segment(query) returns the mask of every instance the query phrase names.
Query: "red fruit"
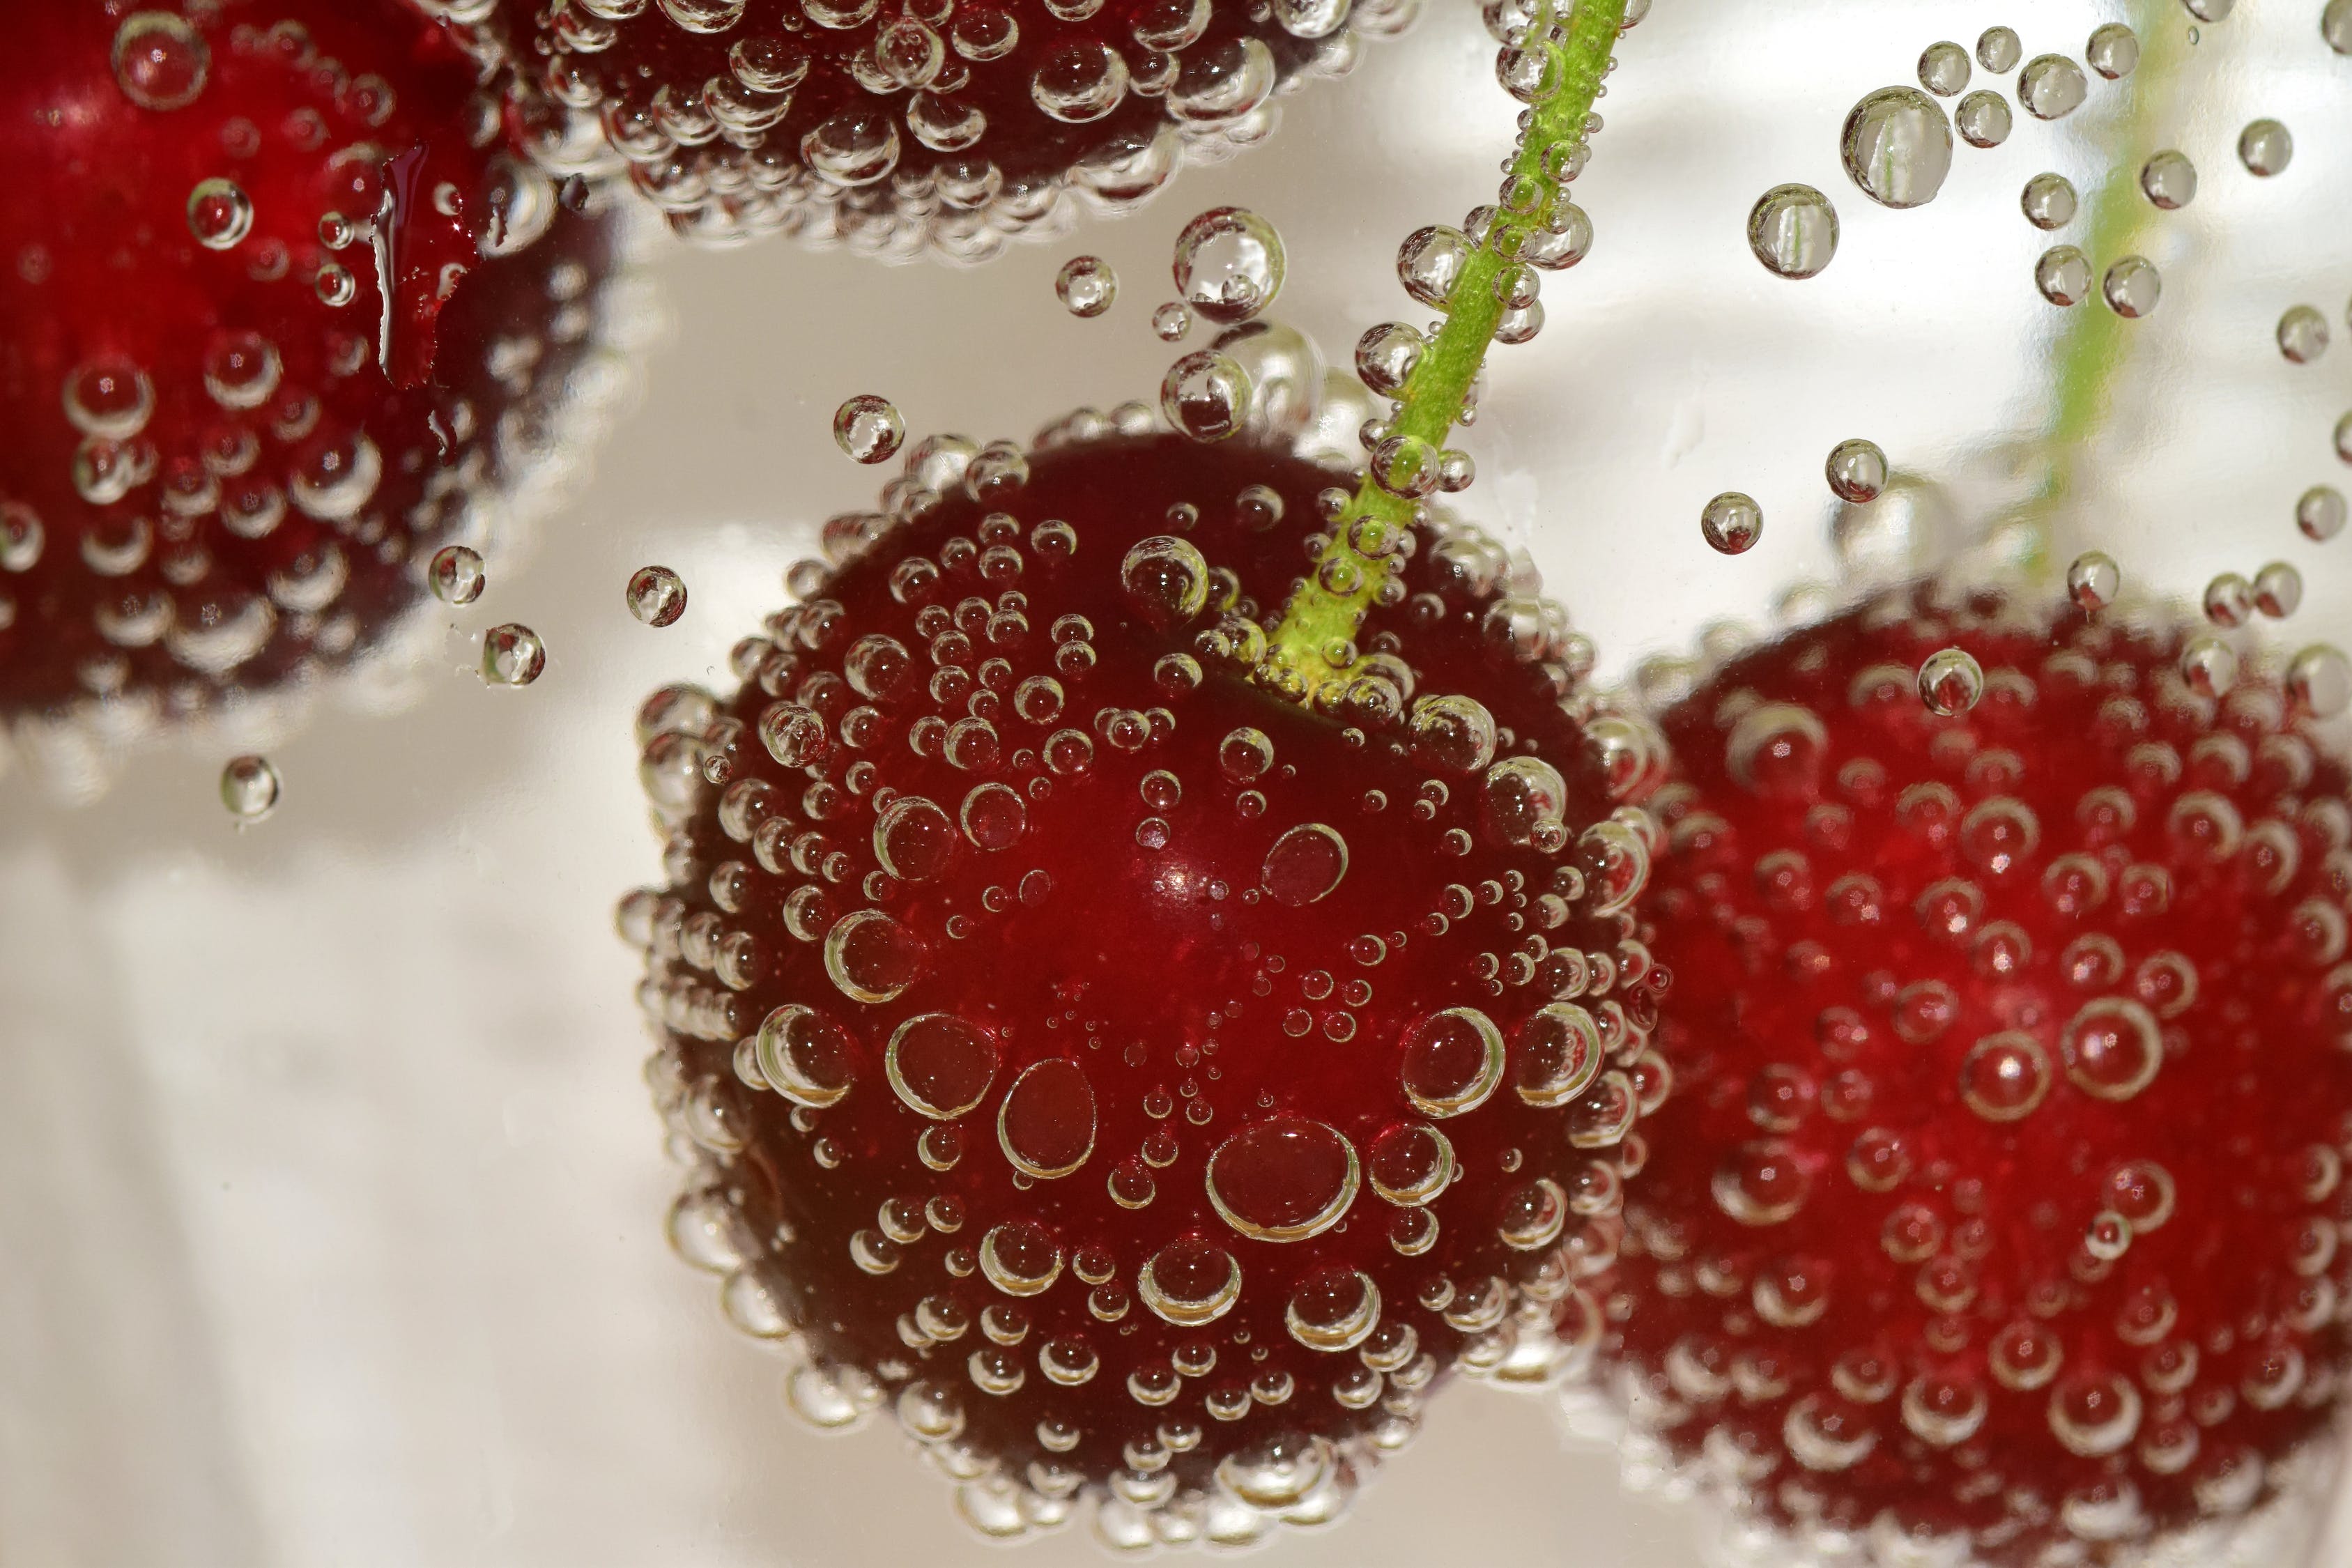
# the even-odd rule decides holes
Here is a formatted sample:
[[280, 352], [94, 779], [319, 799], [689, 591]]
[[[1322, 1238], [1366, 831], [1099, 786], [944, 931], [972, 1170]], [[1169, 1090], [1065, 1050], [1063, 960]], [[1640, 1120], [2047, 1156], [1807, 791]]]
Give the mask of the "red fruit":
[[681, 233], [719, 241], [776, 230], [904, 258], [929, 248], [960, 261], [992, 256], [1011, 234], [1066, 229], [1076, 195], [1101, 211], [1131, 207], [1163, 185], [1181, 160], [1217, 157], [1269, 132], [1271, 94], [1301, 74], [1337, 74], [1353, 62], [1360, 33], [1390, 35], [1409, 23], [1417, 0], [1355, 1], [1295, 0], [1006, 0], [1001, 5], [919, 0], [878, 8], [873, 0], [568, 0], [527, 6], [516, 0], [515, 18], [530, 16], [529, 80], [541, 92], [517, 106], [545, 155], [558, 166], [578, 166], [601, 139]]
[[689, 1258], [730, 1274], [725, 1300], [755, 1333], [797, 1333], [813, 1366], [802, 1391], [842, 1417], [884, 1399], [963, 1489], [966, 1515], [992, 1533], [1056, 1521], [1083, 1489], [1108, 1495], [1099, 1523], [1114, 1542], [1250, 1538], [1281, 1519], [1327, 1518], [1371, 1459], [1410, 1436], [1429, 1387], [1449, 1369], [1537, 1377], [1598, 1331], [1597, 1309], [1559, 1345], [1549, 1319], [1615, 1250], [1619, 1185], [1655, 1068], [1645, 1048], [1655, 979], [1622, 910], [1645, 874], [1647, 818], [1609, 798], [1640, 782], [1643, 732], [1580, 689], [1587, 649], [1497, 547], [1468, 528], [1421, 530], [1400, 586], [1363, 631], [1384, 672], [1356, 686], [1346, 712], [1311, 712], [1248, 684], [1241, 674], [1291, 584], [1329, 469], [1266, 447], [1152, 436], [1141, 410], [1049, 431], [1035, 451], [929, 442], [889, 491], [894, 516], [841, 518], [827, 532], [856, 552], [836, 573], [796, 572], [807, 598], [736, 651], [746, 686], [727, 702], [674, 688], [647, 706], [645, 779], [668, 837], [668, 888], [624, 901], [623, 932], [652, 952], [642, 999], [663, 1028], [649, 1078], [698, 1172], [672, 1226]]
[[89, 4], [20, 7], [0, 61], [0, 152], [14, 182], [0, 226], [0, 416], [11, 436], [0, 458], [0, 715], [39, 721], [46, 734], [96, 712], [110, 731], [208, 710], [352, 662], [422, 591], [422, 563], [452, 538], [479, 542], [499, 493], [521, 479], [592, 338], [597, 286], [614, 261], [613, 226], [557, 211], [547, 180], [494, 148], [497, 100], [441, 29], [394, 0], [192, 0], [183, 10]]
[[[1676, 779], [1655, 801], [1670, 837], [1647, 907], [1657, 960], [1680, 980], [1659, 1036], [1677, 1088], [1648, 1132], [1655, 1154], [1630, 1202], [1627, 1256], [1612, 1306], [1639, 1414], [1671, 1449], [1791, 1530], [1873, 1531], [1879, 1563], [2121, 1563], [2150, 1538], [2210, 1526], [2182, 1562], [2220, 1563], [2227, 1526], [2277, 1494], [2345, 1387], [2352, 1253], [2337, 1254], [2352, 1205], [2339, 1173], [2352, 1142], [2352, 966], [2345, 963], [2352, 861], [2347, 773], [2268, 673], [2246, 675], [2218, 701], [2183, 679], [2184, 629], [2163, 615], [2053, 616], [1985, 594], [1948, 605], [1923, 590], [1895, 596], [1731, 660], [1670, 711]], [[1916, 672], [1942, 648], [1965, 649], [1983, 673], [1975, 707], [1942, 719], [1923, 705]]]

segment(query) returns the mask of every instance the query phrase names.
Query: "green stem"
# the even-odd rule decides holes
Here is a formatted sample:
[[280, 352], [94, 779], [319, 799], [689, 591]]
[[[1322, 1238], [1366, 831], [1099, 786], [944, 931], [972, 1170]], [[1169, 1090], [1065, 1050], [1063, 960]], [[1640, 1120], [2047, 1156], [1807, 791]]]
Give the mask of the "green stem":
[[1331, 527], [1330, 541], [1270, 637], [1265, 667], [1272, 683], [1303, 701], [1325, 685], [1347, 679], [1360, 623], [1398, 557], [1395, 543], [1412, 524], [1415, 502], [1404, 493], [1429, 478], [1465, 408], [1505, 309], [1496, 280], [1517, 269], [1522, 250], [1566, 205], [1559, 174], [1585, 137], [1586, 124], [1622, 23], [1627, 0], [1574, 0], [1563, 37], [1555, 26], [1553, 4], [1547, 0], [1528, 29], [1527, 47], [1542, 48], [1551, 58], [1553, 90], [1535, 104], [1504, 187], [1513, 197], [1490, 223], [1485, 243], [1468, 255], [1446, 299], [1444, 322], [1425, 347], [1399, 400], [1391, 435], [1403, 444], [1387, 470], [1388, 489], [1374, 477], [1381, 461], [1369, 462], [1358, 491]]

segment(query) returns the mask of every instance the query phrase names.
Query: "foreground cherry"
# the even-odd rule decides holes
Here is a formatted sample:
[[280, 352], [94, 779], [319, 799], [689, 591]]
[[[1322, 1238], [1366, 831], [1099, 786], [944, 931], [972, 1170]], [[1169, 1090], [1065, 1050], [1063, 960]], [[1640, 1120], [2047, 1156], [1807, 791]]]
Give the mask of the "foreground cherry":
[[1877, 1563], [2118, 1563], [2153, 1540], [2216, 1563], [2240, 1521], [2281, 1493], [2345, 1389], [2352, 1256], [2338, 1253], [2352, 1204], [2341, 1170], [2352, 1145], [2352, 806], [2346, 767], [2310, 731], [2300, 678], [2246, 673], [2163, 615], [2053, 615], [1988, 595], [1944, 605], [1921, 591], [1895, 597], [1729, 660], [1671, 710], [1676, 779], [1654, 802], [1670, 837], [1645, 911], [1657, 959], [1679, 978], [1658, 1038], [1677, 1088], [1649, 1131], [1655, 1156], [1630, 1198], [1627, 1256], [1609, 1308], [1638, 1424], [1759, 1516], [1812, 1542], [1867, 1537]]
[[507, 4], [526, 67], [517, 118], [559, 168], [625, 159], [633, 181], [685, 235], [719, 241], [777, 230], [903, 258], [926, 251], [965, 261], [991, 256], [1011, 235], [1066, 229], [1076, 196], [1101, 211], [1129, 207], [1160, 189], [1186, 157], [1213, 157], [1267, 134], [1272, 95], [1297, 77], [1345, 70], [1362, 34], [1391, 34], [1409, 23], [1417, 0], [1024, 0], [956, 6], [944, 0], [881, 7], [868, 0], [562, 0]]
[[614, 224], [562, 211], [546, 179], [496, 148], [498, 101], [444, 31], [399, 0], [241, 0], [181, 7], [42, 5], [14, 17], [0, 72], [0, 147], [15, 187], [0, 220], [0, 408], [10, 436], [0, 459], [0, 710], [47, 736], [94, 727], [110, 733], [242, 705], [357, 659], [423, 592], [423, 563], [446, 542], [483, 542], [500, 497], [522, 481], [596, 336], [599, 287], [613, 268]]
[[1578, 1281], [1614, 1258], [1622, 1181], [1642, 1160], [1636, 1123], [1665, 1081], [1645, 1042], [1662, 984], [1625, 912], [1646, 876], [1648, 818], [1616, 801], [1644, 785], [1654, 742], [1582, 689], [1589, 650], [1496, 546], [1472, 529], [1429, 523], [1373, 548], [1410, 552], [1363, 627], [1369, 663], [1318, 706], [1297, 704], [1248, 680], [1339, 472], [1247, 439], [1210, 447], [1156, 433], [1141, 409], [1073, 419], [1030, 451], [937, 440], [914, 450], [886, 515], [835, 520], [838, 570], [796, 572], [803, 600], [736, 650], [737, 694], [665, 690], [645, 710], [645, 784], [667, 836], [667, 887], [627, 898], [619, 924], [651, 957], [642, 995], [662, 1041], [649, 1077], [697, 1174], [672, 1223], [686, 1256], [728, 1276], [722, 1298], [738, 1323], [804, 1353], [796, 1402], [829, 1420], [885, 1402], [961, 1488], [965, 1515], [993, 1534], [1058, 1521], [1088, 1491], [1113, 1543], [1252, 1540], [1277, 1521], [1329, 1519], [1372, 1461], [1410, 1436], [1428, 1391], [1451, 1370], [1537, 1379], [1597, 1337], [1601, 1318]]

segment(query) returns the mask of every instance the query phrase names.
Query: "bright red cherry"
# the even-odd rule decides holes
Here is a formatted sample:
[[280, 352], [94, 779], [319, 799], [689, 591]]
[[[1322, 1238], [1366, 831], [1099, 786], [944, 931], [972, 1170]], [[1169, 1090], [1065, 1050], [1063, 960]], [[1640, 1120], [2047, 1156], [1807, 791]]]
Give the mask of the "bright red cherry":
[[929, 250], [960, 261], [985, 258], [1015, 234], [1066, 229], [1078, 197], [1100, 211], [1129, 208], [1161, 187], [1182, 161], [1220, 157], [1270, 132], [1273, 94], [1302, 76], [1338, 74], [1352, 63], [1362, 35], [1391, 35], [1412, 20], [1411, 0], [916, 0], [882, 6], [870, 0], [513, 0], [511, 26], [528, 37], [519, 118], [549, 161], [567, 169], [625, 159], [633, 181], [684, 234], [719, 241], [776, 230], [902, 258]]
[[1806, 1538], [1866, 1536], [1880, 1563], [2120, 1564], [2159, 1540], [2200, 1563], [2290, 1482], [2345, 1389], [2352, 1256], [2340, 1250], [2352, 1205], [2341, 1174], [2352, 1143], [2352, 806], [2345, 762], [2318, 739], [2294, 679], [2247, 669], [2164, 613], [2051, 614], [2012, 599], [1902, 593], [1729, 660], [1670, 710], [1675, 780], [1654, 802], [1670, 834], [1645, 909], [1654, 953], [1679, 979], [1657, 1039], [1676, 1077], [1673, 1101], [1644, 1129], [1655, 1153], [1630, 1199], [1626, 1256], [1609, 1310], [1639, 1424], [1762, 1518]]
[[19, 8], [0, 61], [0, 152], [14, 182], [0, 226], [0, 411], [11, 436], [0, 460], [0, 707], [37, 746], [139, 729], [286, 690], [361, 657], [423, 592], [423, 565], [444, 542], [481, 542], [499, 500], [532, 466], [599, 323], [597, 290], [614, 262], [614, 224], [562, 212], [545, 178], [497, 149], [498, 99], [440, 27], [398, 0], [192, 0], [184, 5], [47, 5]]
[[801, 1343], [800, 1404], [831, 1418], [885, 1403], [951, 1478], [974, 1524], [1003, 1534], [1060, 1520], [1088, 1492], [1112, 1542], [1247, 1541], [1281, 1521], [1329, 1518], [1372, 1461], [1410, 1436], [1430, 1390], [1451, 1370], [1534, 1379], [1594, 1341], [1601, 1323], [1579, 1280], [1615, 1257], [1621, 1188], [1664, 1076], [1645, 1043], [1661, 983], [1625, 912], [1646, 875], [1649, 819], [1618, 802], [1647, 783], [1647, 733], [1583, 688], [1590, 651], [1514, 560], [1475, 530], [1431, 521], [1380, 547], [1402, 563], [1361, 634], [1370, 665], [1321, 710], [1292, 704], [1246, 679], [1306, 558], [1300, 545], [1341, 472], [1246, 439], [1211, 447], [1157, 433], [1139, 408], [1070, 420], [1031, 450], [937, 439], [915, 450], [883, 513], [835, 520], [838, 568], [795, 573], [802, 599], [735, 652], [742, 689], [725, 700], [672, 688], [646, 709], [645, 784], [667, 832], [667, 887], [628, 897], [619, 923], [651, 956], [641, 999], [658, 1025], [649, 1079], [696, 1171], [672, 1230], [688, 1258], [728, 1276], [723, 1298], [739, 1324]]

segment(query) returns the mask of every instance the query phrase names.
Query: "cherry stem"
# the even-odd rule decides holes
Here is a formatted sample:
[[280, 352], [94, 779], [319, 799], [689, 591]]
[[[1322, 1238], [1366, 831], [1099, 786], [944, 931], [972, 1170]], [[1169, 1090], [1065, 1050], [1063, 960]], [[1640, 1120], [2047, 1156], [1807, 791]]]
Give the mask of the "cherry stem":
[[1331, 525], [1329, 539], [1271, 636], [1265, 662], [1271, 683], [1297, 700], [1310, 700], [1320, 688], [1346, 680], [1355, 661], [1354, 638], [1390, 572], [1401, 563], [1397, 543], [1413, 523], [1417, 502], [1410, 492], [1430, 493], [1447, 438], [1460, 422], [1505, 309], [1497, 282], [1524, 265], [1516, 259], [1563, 197], [1563, 177], [1586, 135], [1587, 122], [1622, 26], [1628, 0], [1573, 0], [1564, 32], [1556, 25], [1554, 0], [1544, 0], [1517, 48], [1540, 48], [1549, 57], [1551, 89], [1530, 110], [1504, 187], [1506, 197], [1479, 245], [1467, 256], [1446, 299], [1444, 321], [1426, 344], [1399, 397], [1386, 458], [1376, 452], [1356, 493]]

